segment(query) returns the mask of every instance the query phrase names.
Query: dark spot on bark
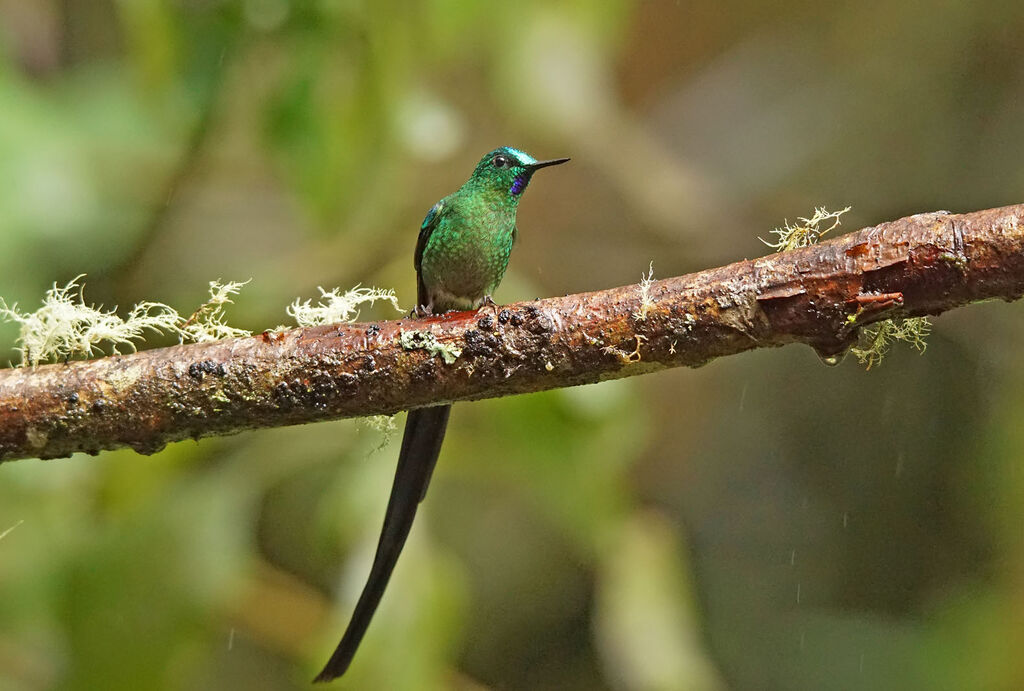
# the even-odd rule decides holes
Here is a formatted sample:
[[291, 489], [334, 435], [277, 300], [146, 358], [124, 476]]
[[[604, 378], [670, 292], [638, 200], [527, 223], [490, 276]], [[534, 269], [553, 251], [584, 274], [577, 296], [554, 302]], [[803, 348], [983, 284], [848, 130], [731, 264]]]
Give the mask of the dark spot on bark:
[[526, 308], [531, 322], [527, 326], [527, 330], [532, 333], [539, 336], [544, 336], [548, 335], [554, 331], [554, 326], [552, 320], [545, 315], [537, 308], [531, 305]]
[[309, 384], [309, 392], [311, 396], [313, 405], [320, 409], [325, 409], [338, 388], [334, 380], [326, 374], [319, 374], [314, 376]]
[[512, 313], [507, 309], [502, 309], [498, 315], [498, 320], [500, 324], [507, 324], [512, 317]]
[[282, 382], [273, 387], [273, 397], [280, 407], [293, 407], [299, 403], [298, 396], [292, 393], [292, 389], [287, 382]]
[[202, 380], [206, 374], [214, 374], [218, 376], [224, 376], [226, 371], [223, 365], [212, 360], [206, 360], [193, 363], [189, 366], [188, 372], [191, 377], [198, 380]]
[[486, 330], [491, 330], [494, 326], [494, 320], [492, 316], [488, 315], [478, 320], [477, 325], [479, 329]]
[[516, 327], [521, 326], [524, 320], [522, 316], [518, 313], [513, 313], [510, 320], [511, 325]]
[[339, 399], [357, 386], [359, 382], [359, 376], [348, 372], [335, 375], [322, 371], [317, 371], [307, 379], [296, 379], [289, 383], [281, 382], [274, 387], [274, 396], [279, 407], [288, 408], [312, 407], [321, 410], [330, 409]]
[[107, 402], [103, 398], [99, 398], [92, 403], [92, 408], [93, 412], [98, 414], [103, 412], [107, 406]]
[[438, 373], [436, 363], [441, 359], [432, 357], [422, 361], [420, 365], [414, 368], [410, 374], [412, 379], [418, 381], [433, 381], [437, 379]]
[[467, 356], [472, 356], [493, 357], [499, 344], [497, 337], [492, 334], [477, 330], [470, 330], [465, 333], [464, 338], [465, 346], [462, 353]]
[[372, 356], [368, 355], [364, 358], [363, 367], [364, 370], [370, 372], [374, 372], [377, 368], [375, 360]]
[[79, 396], [76, 391], [68, 395], [66, 399], [68, 404], [71, 406], [77, 405], [79, 401]]
[[376, 336], [381, 330], [379, 324], [372, 324], [366, 328], [365, 332], [367, 336]]

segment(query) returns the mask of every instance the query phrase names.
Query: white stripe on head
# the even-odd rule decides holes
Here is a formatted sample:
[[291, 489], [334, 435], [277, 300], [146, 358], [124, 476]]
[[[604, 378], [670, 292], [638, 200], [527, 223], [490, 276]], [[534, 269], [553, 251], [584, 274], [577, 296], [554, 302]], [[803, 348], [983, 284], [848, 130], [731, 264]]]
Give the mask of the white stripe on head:
[[506, 149], [511, 155], [515, 156], [521, 166], [530, 166], [538, 161], [531, 156], [521, 151], [507, 146]]

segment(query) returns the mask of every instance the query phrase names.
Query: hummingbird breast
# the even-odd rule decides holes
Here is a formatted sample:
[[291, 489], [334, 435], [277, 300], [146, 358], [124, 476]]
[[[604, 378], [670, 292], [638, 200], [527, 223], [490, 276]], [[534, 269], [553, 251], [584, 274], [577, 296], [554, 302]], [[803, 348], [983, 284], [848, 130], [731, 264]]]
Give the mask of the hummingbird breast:
[[471, 309], [479, 306], [483, 298], [492, 294], [502, 279], [508, 264], [515, 235], [515, 214], [504, 209], [478, 205], [455, 205], [441, 218], [424, 248], [421, 264], [421, 276], [435, 309]]

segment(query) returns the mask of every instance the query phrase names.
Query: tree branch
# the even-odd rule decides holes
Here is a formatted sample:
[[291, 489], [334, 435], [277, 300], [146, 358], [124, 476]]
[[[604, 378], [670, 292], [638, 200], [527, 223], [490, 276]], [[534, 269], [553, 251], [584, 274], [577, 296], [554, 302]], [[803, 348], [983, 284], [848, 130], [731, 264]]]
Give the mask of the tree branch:
[[895, 316], [937, 314], [973, 301], [994, 298], [1015, 300], [1024, 293], [1024, 204], [959, 215], [938, 212], [911, 216], [808, 247], [680, 277], [612, 289], [429, 318], [307, 328], [240, 339], [156, 349], [125, 356], [0, 371], [0, 461], [29, 457], [47, 458], [126, 447], [150, 454], [172, 441], [347, 417], [382, 414], [438, 403], [526, 393], [641, 374], [668, 367], [699, 366], [715, 358], [758, 348], [805, 342], [824, 356], [840, 355], [855, 342], [859, 327]]

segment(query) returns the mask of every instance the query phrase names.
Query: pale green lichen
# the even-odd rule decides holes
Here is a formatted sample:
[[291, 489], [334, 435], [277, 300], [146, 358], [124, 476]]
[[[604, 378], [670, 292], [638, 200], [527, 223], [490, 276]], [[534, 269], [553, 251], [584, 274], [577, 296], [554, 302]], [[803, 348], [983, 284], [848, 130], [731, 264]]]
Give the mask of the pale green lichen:
[[968, 263], [966, 257], [961, 254], [947, 252], [943, 252], [938, 257], [939, 260], [952, 264], [961, 272], [966, 270]]
[[450, 344], [442, 344], [431, 332], [417, 330], [415, 331], [403, 331], [399, 338], [400, 345], [407, 350], [423, 349], [428, 351], [431, 356], [439, 356], [446, 364], [453, 365], [462, 352], [461, 348]]
[[397, 426], [395, 420], [395, 416], [381, 415], [376, 415], [356, 419], [356, 424], [358, 428], [381, 434], [381, 442], [373, 449], [371, 453], [378, 452], [390, 444], [394, 437], [397, 430]]
[[932, 323], [925, 317], [908, 317], [906, 318], [896, 318], [876, 323], [860, 329], [858, 344], [850, 350], [867, 369], [881, 362], [893, 344], [899, 341], [906, 342], [923, 354], [926, 348], [926, 337], [930, 332]]
[[385, 434], [390, 434], [396, 430], [395, 416], [380, 415], [357, 418], [357, 426], [366, 429]]
[[[922, 353], [926, 347], [925, 339], [931, 329], [931, 324], [926, 317], [908, 317], [885, 320], [859, 329], [857, 345], [850, 350], [867, 369], [880, 363], [893, 344], [900, 341], [908, 343]], [[826, 234], [841, 225], [840, 217], [852, 208], [848, 206], [840, 211], [830, 212], [823, 207], [816, 208], [811, 218], [798, 218], [796, 224], [785, 223], [784, 227], [772, 230], [777, 239], [773, 243], [760, 238], [764, 243], [778, 252], [814, 245]], [[848, 328], [855, 328], [860, 312], [846, 316]], [[957, 261], [957, 257], [949, 254], [948, 261]]]
[[653, 305], [650, 295], [650, 287], [653, 282], [653, 260], [649, 265], [649, 270], [647, 274], [641, 274], [641, 280], [639, 284], [640, 301], [640, 305], [638, 309], [632, 313], [632, 317], [638, 321], [645, 321], [649, 311]]
[[16, 348], [21, 355], [22, 365], [36, 365], [51, 358], [56, 359], [90, 355], [106, 342], [114, 353], [119, 353], [121, 348], [135, 349], [134, 341], [141, 339], [146, 329], [158, 332], [175, 332], [180, 319], [176, 311], [164, 304], [152, 302], [139, 303], [132, 308], [126, 320], [118, 316], [115, 309], [107, 310], [84, 302], [80, 274], [61, 288], [56, 284], [47, 291], [40, 308], [33, 312], [21, 312], [16, 304], [9, 305], [0, 297], [0, 319], [21, 325]]
[[252, 335], [249, 331], [232, 327], [226, 324], [224, 312], [225, 306], [234, 302], [229, 297], [238, 293], [249, 281], [222, 283], [218, 280], [209, 282], [210, 299], [205, 302], [177, 328], [182, 342], [205, 342]]
[[[225, 308], [248, 282], [209, 282], [209, 298], [185, 319], [167, 304], [147, 301], [135, 305], [124, 318], [116, 314], [116, 308], [108, 310], [84, 302], [82, 274], [61, 287], [55, 284], [46, 294], [39, 309], [33, 312], [21, 312], [16, 304], [10, 306], [0, 297], [0, 321], [17, 322], [20, 326], [16, 347], [21, 356], [21, 364], [34, 366], [47, 361], [89, 356], [104, 347], [116, 355], [127, 349], [136, 350], [138, 342], [143, 342], [147, 331], [178, 336], [180, 342], [206, 342], [251, 335], [250, 331], [233, 327], [226, 323]], [[400, 311], [394, 291], [357, 286], [342, 294], [338, 288], [327, 292], [321, 288], [321, 298], [317, 304], [297, 299], [287, 310], [300, 326], [353, 321], [359, 316], [359, 306], [381, 300], [389, 302]]]
[[358, 285], [342, 294], [338, 288], [328, 291], [320, 287], [321, 297], [317, 304], [311, 304], [311, 300], [302, 301], [298, 299], [286, 309], [300, 327], [309, 327], [340, 322], [352, 322], [359, 318], [359, 306], [368, 303], [372, 306], [377, 301], [388, 301], [396, 311], [402, 311], [398, 304], [394, 291], [374, 288], [363, 288]]
[[230, 303], [230, 295], [238, 292], [244, 283], [230, 282], [225, 284], [215, 281], [210, 283], [210, 299], [185, 320], [167, 304], [147, 301], [136, 304], [125, 319], [116, 314], [116, 308], [108, 310], [85, 302], [83, 276], [79, 275], [62, 287], [55, 285], [46, 292], [40, 308], [33, 312], [21, 312], [15, 304], [10, 306], [0, 297], [0, 320], [19, 323], [20, 327], [16, 348], [21, 355], [21, 364], [35, 366], [47, 360], [89, 356], [105, 345], [112, 353], [119, 354], [124, 349], [137, 350], [136, 341], [143, 341], [146, 332], [176, 334], [181, 341], [207, 341], [236, 336], [250, 335], [250, 332], [228, 326], [224, 323], [223, 306]]
[[[810, 218], [799, 217], [797, 223], [791, 224], [786, 220], [783, 227], [772, 230], [772, 234], [776, 236], [775, 242], [759, 238], [763, 243], [778, 252], [786, 251], [815, 244], [826, 234], [841, 225], [840, 217], [852, 208], [848, 206], [840, 211], [830, 212], [823, 207], [815, 208], [814, 212]], [[828, 221], [832, 221], [830, 225], [823, 227]]]

